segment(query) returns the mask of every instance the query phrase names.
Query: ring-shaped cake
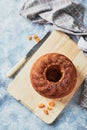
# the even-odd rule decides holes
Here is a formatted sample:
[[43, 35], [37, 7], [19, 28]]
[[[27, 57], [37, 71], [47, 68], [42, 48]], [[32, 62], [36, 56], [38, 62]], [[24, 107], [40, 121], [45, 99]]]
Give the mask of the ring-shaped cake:
[[31, 69], [30, 76], [31, 83], [34, 89], [41, 95], [48, 98], [60, 98], [65, 96], [71, 93], [75, 86], [76, 85], [77, 77], [76, 69], [74, 65], [71, 60], [67, 57], [61, 54], [55, 53], [50, 53], [46, 54], [38, 58], [34, 63]]

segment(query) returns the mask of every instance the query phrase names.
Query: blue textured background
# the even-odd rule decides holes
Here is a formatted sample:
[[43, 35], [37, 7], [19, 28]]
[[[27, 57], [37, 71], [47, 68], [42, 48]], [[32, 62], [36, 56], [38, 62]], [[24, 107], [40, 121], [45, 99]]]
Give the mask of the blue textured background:
[[[82, 87], [77, 92], [64, 110], [52, 125], [48, 125], [43, 122], [38, 118], [31, 112], [29, 110], [19, 103], [14, 99], [7, 93], [7, 88], [9, 84], [13, 79], [11, 79], [7, 78], [7, 73], [11, 67], [12, 67], [32, 48], [35, 43], [34, 41], [28, 41], [27, 36], [29, 35], [38, 34], [38, 35], [41, 39], [50, 28], [50, 26], [43, 25], [45, 26], [36, 25], [26, 20], [20, 16], [19, 17], [19, 12], [21, 7], [23, 4], [24, 0], [0, 0], [0, 130], [87, 130], [87, 110], [83, 108], [79, 105]], [[87, 0], [79, 0], [86, 8], [87, 9]], [[87, 27], [87, 10], [86, 12], [84, 18], [84, 22]]]

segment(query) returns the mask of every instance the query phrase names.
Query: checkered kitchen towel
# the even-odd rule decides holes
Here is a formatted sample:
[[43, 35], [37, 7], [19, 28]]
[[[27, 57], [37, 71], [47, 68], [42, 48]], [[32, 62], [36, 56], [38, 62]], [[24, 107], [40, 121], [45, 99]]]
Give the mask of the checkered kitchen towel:
[[[35, 23], [42, 24], [48, 24], [48, 23], [52, 25], [54, 29], [65, 32], [66, 33], [78, 36], [80, 37], [78, 44], [78, 45], [87, 55], [87, 30], [86, 25], [85, 27], [83, 20], [84, 16], [84, 12], [87, 10], [79, 3], [73, 2], [69, 0], [27, 0], [24, 4], [20, 12], [20, 16], [21, 15], [26, 18], [30, 20]], [[81, 102], [81, 106], [83, 106], [87, 108], [87, 79], [86, 77], [84, 84], [84, 90], [82, 94]]]

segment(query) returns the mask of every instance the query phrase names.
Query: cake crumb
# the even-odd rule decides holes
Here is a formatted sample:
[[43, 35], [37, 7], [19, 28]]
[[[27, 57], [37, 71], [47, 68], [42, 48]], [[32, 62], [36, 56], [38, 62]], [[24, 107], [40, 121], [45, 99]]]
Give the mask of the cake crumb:
[[32, 40], [32, 36], [28, 36], [28, 39], [29, 41]]
[[48, 110], [52, 110], [52, 107], [48, 106], [47, 108]]

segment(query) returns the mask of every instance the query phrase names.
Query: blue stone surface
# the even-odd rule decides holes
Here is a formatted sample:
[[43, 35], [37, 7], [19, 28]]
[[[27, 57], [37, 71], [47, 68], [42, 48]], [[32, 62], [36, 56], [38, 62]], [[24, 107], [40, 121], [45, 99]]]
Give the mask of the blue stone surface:
[[[36, 44], [33, 40], [29, 42], [27, 38], [30, 35], [36, 34], [41, 38], [50, 30], [50, 26], [44, 25], [37, 25], [32, 23], [32, 22], [25, 19], [19, 15], [19, 12], [24, 2], [24, 0], [0, 0], [0, 130], [87, 130], [87, 109], [81, 107], [80, 104], [80, 98], [83, 87], [83, 84], [73, 97], [66, 107], [62, 112], [59, 117], [55, 120], [53, 124], [50, 125], [46, 124], [37, 117], [30, 111], [18, 102], [8, 94], [7, 89], [7, 88], [9, 84], [14, 79], [9, 79], [7, 76], [7, 72], [23, 57], [24, 57], [27, 52]], [[77, 0], [80, 2], [87, 8], [87, 0]], [[84, 16], [84, 23], [87, 27], [87, 9]]]

